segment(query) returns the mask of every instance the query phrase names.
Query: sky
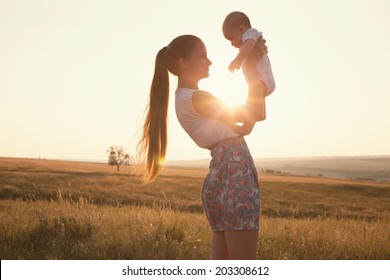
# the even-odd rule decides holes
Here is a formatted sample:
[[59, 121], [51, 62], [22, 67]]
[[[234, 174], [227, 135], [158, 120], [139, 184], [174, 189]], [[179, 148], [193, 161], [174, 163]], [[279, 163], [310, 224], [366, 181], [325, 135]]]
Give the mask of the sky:
[[[244, 101], [247, 87], [241, 71], [231, 74], [227, 68], [237, 52], [222, 35], [221, 26], [226, 14], [238, 10], [247, 14], [254, 28], [262, 31], [266, 40], [276, 83], [276, 90], [267, 99], [267, 119], [257, 124], [252, 133], [245, 138], [254, 158], [377, 155], [390, 155], [390, 10], [390, 0], [282, 0], [222, 1], [198, 0], [194, 1], [172, 0], [159, 1], [143, 0], [0, 0], [0, 156], [84, 160], [107, 160], [106, 151], [110, 145], [124, 146], [131, 155], [135, 153], [154, 68], [154, 62], [157, 51], [181, 34], [192, 34], [201, 38], [206, 45], [209, 58], [213, 63], [210, 69], [210, 78], [200, 81], [200, 87], [230, 103]], [[173, 104], [177, 79], [171, 75], [171, 85], [167, 160], [209, 159], [209, 151], [196, 146], [177, 121]]]

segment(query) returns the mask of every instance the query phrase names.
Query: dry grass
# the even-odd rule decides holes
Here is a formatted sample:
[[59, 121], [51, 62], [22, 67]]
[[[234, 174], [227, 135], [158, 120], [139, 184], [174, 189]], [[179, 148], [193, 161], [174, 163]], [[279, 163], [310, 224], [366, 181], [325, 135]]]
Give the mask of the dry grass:
[[[155, 183], [141, 186], [139, 177], [131, 174], [130, 169], [124, 169], [119, 173], [106, 165], [30, 160], [0, 159], [0, 259], [207, 259], [209, 254], [210, 230], [202, 210], [199, 195], [203, 178], [179, 176], [174, 174], [161, 176]], [[335, 184], [292, 182], [263, 181], [261, 185], [262, 205], [261, 227], [258, 254], [258, 259], [390, 259], [390, 224], [389, 219], [390, 199], [390, 188], [385, 185], [378, 186], [366, 185], [362, 182]]]
[[0, 250], [2, 259], [199, 259], [206, 258], [208, 247], [203, 244], [208, 243], [209, 234], [207, 224], [202, 215], [176, 212], [168, 208], [157, 207], [153, 208], [130, 206], [123, 207], [105, 206], [97, 206], [84, 201], [76, 202], [70, 202], [60, 197], [58, 201], [47, 202], [39, 201], [14, 201], [6, 200], [0, 202], [1, 214]]
[[262, 259], [298, 259], [296, 260], [317, 259], [345, 260], [352, 259], [390, 259], [390, 224], [389, 215], [385, 219], [381, 220], [373, 221], [330, 218], [316, 219], [293, 219], [289, 218], [283, 219], [263, 219], [261, 232], [260, 236], [258, 257]]
[[[0, 202], [1, 213], [0, 250], [2, 259], [207, 259], [209, 254], [210, 232], [204, 215], [195, 213], [183, 213], [168, 208], [127, 206], [123, 207], [105, 206], [98, 206], [82, 202], [67, 202], [63, 200], [48, 202], [37, 201], [33, 202], [4, 200]], [[331, 218], [316, 219], [266, 218], [261, 219], [261, 228], [258, 252], [258, 259], [389, 259], [390, 222], [388, 218], [379, 221], [350, 220]]]

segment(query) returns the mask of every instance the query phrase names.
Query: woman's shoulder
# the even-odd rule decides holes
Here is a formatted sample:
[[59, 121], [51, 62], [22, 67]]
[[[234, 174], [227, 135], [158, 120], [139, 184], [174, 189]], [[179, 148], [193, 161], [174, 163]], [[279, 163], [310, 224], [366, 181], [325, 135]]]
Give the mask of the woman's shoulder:
[[191, 96], [192, 99], [201, 100], [209, 99], [210, 98], [214, 96], [209, 92], [204, 90], [185, 88], [178, 88], [175, 93], [177, 97], [187, 97]]
[[192, 93], [195, 95], [195, 94], [201, 96], [211, 96], [213, 95], [209, 92], [204, 90], [198, 90], [200, 89], [196, 90]]
[[198, 90], [200, 89], [193, 91], [192, 98], [193, 102], [197, 103], [200, 102], [205, 102], [209, 101], [209, 100], [214, 98], [214, 97], [210, 92], [203, 90]]

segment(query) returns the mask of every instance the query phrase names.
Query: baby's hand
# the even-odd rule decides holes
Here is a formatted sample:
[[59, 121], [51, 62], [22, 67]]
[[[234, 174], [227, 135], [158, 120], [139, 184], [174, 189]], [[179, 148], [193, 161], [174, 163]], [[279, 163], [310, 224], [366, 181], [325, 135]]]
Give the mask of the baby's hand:
[[239, 70], [241, 66], [241, 63], [239, 61], [235, 60], [233, 61], [232, 61], [228, 68], [230, 71], [231, 72], [232, 72], [233, 74], [234, 70]]

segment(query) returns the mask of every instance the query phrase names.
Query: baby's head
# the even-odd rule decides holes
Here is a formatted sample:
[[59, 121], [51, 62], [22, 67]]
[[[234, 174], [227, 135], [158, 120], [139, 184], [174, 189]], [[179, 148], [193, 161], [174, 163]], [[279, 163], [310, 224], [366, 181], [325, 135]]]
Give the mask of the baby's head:
[[225, 38], [230, 41], [234, 47], [238, 48], [241, 46], [242, 42], [242, 36], [244, 32], [251, 28], [251, 24], [249, 19], [245, 14], [241, 12], [236, 11], [227, 15], [223, 23], [222, 30]]

